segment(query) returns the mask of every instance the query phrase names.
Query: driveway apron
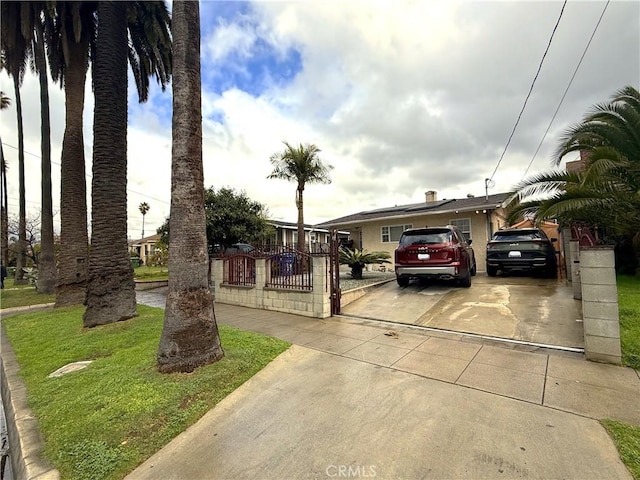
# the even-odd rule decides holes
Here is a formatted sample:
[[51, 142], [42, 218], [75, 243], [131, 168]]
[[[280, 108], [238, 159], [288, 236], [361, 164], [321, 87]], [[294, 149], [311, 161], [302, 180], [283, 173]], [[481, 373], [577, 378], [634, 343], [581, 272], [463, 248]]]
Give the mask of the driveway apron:
[[415, 325], [450, 331], [502, 338], [553, 346], [580, 348], [584, 346], [582, 320], [581, 301], [573, 299], [572, 289], [561, 280], [514, 276], [489, 277], [480, 274], [474, 278], [471, 288], [460, 288], [445, 282], [427, 283], [413, 281], [407, 288], [402, 288], [392, 281], [376, 289], [342, 309], [343, 315]]

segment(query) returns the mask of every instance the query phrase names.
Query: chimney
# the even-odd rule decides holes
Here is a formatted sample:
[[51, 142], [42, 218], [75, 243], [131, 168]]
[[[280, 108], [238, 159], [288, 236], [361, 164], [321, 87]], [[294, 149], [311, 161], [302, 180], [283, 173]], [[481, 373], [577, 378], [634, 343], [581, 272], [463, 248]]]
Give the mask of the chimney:
[[426, 202], [433, 202], [437, 201], [437, 192], [432, 190], [425, 192]]

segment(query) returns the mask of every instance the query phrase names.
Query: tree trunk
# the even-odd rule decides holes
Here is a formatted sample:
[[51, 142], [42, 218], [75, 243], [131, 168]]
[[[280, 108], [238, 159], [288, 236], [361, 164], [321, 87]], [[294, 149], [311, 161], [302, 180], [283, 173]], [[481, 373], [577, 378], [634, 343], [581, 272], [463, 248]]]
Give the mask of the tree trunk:
[[0, 161], [1, 183], [0, 190], [2, 190], [2, 198], [0, 201], [1, 206], [0, 209], [0, 248], [1, 252], [0, 259], [2, 263], [5, 267], [8, 267], [9, 256], [8, 255], [8, 202], [7, 185], [6, 174], [6, 165], [1, 140], [0, 142]]
[[127, 241], [127, 43], [127, 4], [123, 2], [104, 1], [98, 3], [98, 26], [96, 56], [93, 63], [95, 96], [92, 191], [92, 229], [86, 299], [87, 307], [83, 317], [85, 327], [91, 327], [128, 319], [136, 315], [136, 301], [133, 271], [129, 257]]
[[59, 260], [58, 282], [56, 286], [56, 308], [84, 303], [87, 274], [88, 241], [87, 228], [86, 185], [83, 133], [83, 120], [84, 92], [87, 68], [88, 44], [85, 40], [78, 43], [68, 41], [68, 57], [64, 88], [65, 94], [66, 123], [63, 141], [61, 167], [61, 244]]
[[36, 69], [39, 73], [41, 109], [41, 191], [42, 198], [41, 205], [41, 249], [38, 270], [37, 290], [41, 293], [51, 294], [55, 292], [55, 287], [57, 274], [56, 270], [54, 248], [53, 209], [52, 202], [50, 118], [47, 70], [45, 55], [42, 23], [36, 20], [35, 24], [36, 32], [34, 54]]
[[213, 300], [208, 283], [208, 257], [204, 203], [204, 187], [202, 153], [201, 81], [200, 70], [200, 24], [199, 3], [190, 1], [173, 1], [173, 117], [172, 140], [172, 175], [170, 221], [171, 241], [169, 247], [169, 282], [163, 329], [157, 356], [158, 368], [161, 372], [189, 372], [202, 365], [215, 362], [223, 357], [214, 311]]
[[301, 252], [305, 252], [305, 240], [304, 227], [303, 204], [303, 197], [304, 185], [298, 185], [296, 192], [296, 205], [298, 210], [297, 229], [298, 235], [297, 246], [297, 250]]
[[20, 94], [18, 76], [13, 76], [16, 101], [16, 106], [18, 129], [18, 153], [19, 183], [19, 218], [16, 268], [14, 284], [19, 285], [23, 285], [28, 282], [24, 277], [24, 272], [23, 268], [26, 267], [26, 205], [25, 182], [24, 147], [24, 136], [22, 112], [21, 98]]

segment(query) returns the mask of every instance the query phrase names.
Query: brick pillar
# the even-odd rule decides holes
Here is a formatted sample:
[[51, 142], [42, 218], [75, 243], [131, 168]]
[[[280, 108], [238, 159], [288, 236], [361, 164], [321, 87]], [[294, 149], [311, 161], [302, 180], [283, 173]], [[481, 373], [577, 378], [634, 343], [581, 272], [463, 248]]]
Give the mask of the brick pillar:
[[618, 308], [618, 300], [616, 280], [614, 251], [612, 246], [598, 246], [596, 247], [583, 247], [580, 252], [580, 273], [582, 289], [582, 303], [585, 346], [585, 355], [588, 360], [617, 364], [621, 364], [621, 353]]

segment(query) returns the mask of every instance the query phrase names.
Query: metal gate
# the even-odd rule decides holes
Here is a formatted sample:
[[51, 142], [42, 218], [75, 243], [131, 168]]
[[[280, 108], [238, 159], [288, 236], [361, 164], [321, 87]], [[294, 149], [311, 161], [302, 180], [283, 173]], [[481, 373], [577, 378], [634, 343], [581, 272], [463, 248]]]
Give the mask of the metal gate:
[[329, 250], [330, 251], [329, 262], [330, 284], [331, 306], [331, 315], [337, 315], [341, 313], [341, 304], [340, 273], [339, 250], [340, 244], [338, 236], [338, 231], [334, 229], [335, 230], [331, 230]]

